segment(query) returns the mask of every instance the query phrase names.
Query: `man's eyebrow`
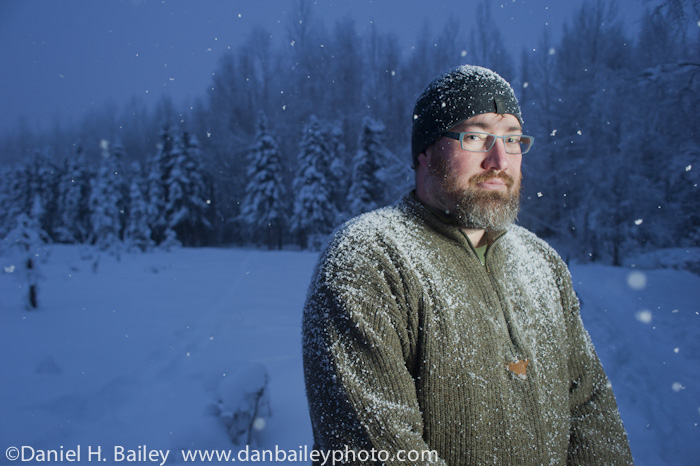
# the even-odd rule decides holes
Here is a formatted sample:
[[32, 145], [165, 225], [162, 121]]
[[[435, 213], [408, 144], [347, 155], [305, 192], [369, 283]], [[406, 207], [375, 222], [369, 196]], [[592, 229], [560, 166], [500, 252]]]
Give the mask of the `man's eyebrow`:
[[[485, 123], [481, 122], [473, 122], [475, 123], [471, 123], [467, 124], [467, 127], [475, 127], [486, 130], [489, 129], [489, 125]], [[507, 132], [522, 132], [522, 127], [514, 125], [506, 129]]]

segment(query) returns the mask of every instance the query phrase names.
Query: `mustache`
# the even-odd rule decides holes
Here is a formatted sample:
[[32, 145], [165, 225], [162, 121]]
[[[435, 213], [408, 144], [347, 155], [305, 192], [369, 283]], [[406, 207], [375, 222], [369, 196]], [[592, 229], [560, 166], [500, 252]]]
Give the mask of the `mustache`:
[[480, 183], [486, 182], [493, 179], [500, 179], [504, 181], [509, 189], [514, 185], [514, 179], [510, 176], [504, 172], [487, 172], [481, 174], [475, 175], [469, 180], [470, 185], [474, 186]]

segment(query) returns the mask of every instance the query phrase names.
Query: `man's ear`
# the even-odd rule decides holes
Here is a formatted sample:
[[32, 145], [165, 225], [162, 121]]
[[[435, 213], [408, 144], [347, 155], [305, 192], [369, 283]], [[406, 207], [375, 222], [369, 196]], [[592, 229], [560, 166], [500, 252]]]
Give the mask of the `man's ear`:
[[417, 162], [419, 166], [423, 166], [426, 169], [428, 169], [430, 165], [429, 162], [429, 158], [427, 154], [427, 148], [426, 150], [420, 153], [417, 157]]

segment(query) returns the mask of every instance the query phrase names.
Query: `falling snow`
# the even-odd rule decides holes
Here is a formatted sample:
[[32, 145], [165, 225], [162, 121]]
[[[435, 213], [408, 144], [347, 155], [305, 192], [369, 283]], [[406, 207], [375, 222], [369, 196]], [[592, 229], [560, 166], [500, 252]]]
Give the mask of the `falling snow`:
[[637, 320], [641, 322], [646, 324], [650, 324], [651, 323], [653, 318], [653, 314], [648, 310], [639, 310], [635, 315]]
[[627, 283], [630, 288], [634, 290], [639, 290], [643, 289], [646, 285], [647, 279], [645, 273], [636, 271], [629, 273], [627, 279]]

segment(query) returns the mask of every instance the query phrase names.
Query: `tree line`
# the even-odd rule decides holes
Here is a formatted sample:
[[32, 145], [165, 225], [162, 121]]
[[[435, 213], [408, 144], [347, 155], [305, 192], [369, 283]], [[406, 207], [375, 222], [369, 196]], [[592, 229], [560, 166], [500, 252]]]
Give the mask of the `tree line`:
[[577, 258], [618, 264], [634, 253], [663, 247], [696, 246], [700, 238], [700, 198], [698, 191], [700, 80], [700, 13], [691, 0], [648, 1], [635, 36], [628, 34], [612, 2], [590, 0], [566, 24], [555, 43], [545, 30], [536, 49], [517, 52], [494, 28], [488, 1], [477, 3], [472, 27], [452, 18], [436, 33], [425, 26], [408, 52], [394, 36], [373, 29], [361, 33], [349, 17], [328, 25], [314, 16], [311, 2], [299, 1], [285, 39], [280, 41], [261, 28], [254, 30], [243, 45], [222, 57], [202, 98], [181, 110], [166, 98], [152, 111], [136, 98], [119, 109], [103, 108], [77, 126], [38, 133], [22, 128], [0, 140], [0, 156], [7, 162], [0, 172], [0, 237], [6, 237], [22, 213], [34, 215], [50, 240], [145, 251], [156, 246], [250, 245], [315, 248], [334, 227], [354, 214], [391, 202], [411, 187], [410, 138], [412, 104], [425, 85], [442, 70], [465, 63], [489, 66], [512, 83], [523, 109], [526, 133], [536, 136], [535, 148], [525, 156], [521, 224], [572, 252]]

